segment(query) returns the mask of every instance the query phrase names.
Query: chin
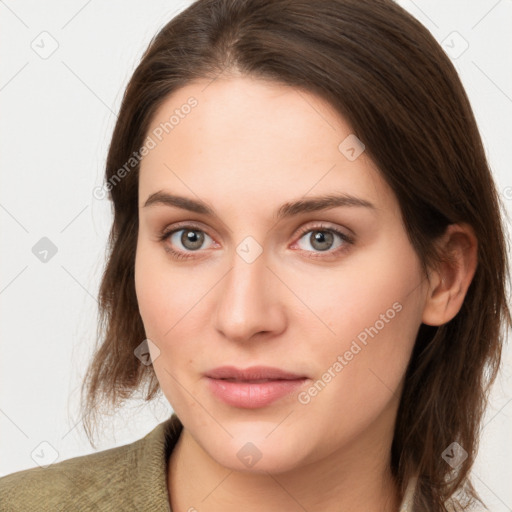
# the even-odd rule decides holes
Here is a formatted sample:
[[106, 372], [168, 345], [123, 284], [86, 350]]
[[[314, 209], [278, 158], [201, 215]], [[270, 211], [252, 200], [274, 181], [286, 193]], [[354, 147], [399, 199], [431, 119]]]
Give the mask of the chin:
[[283, 473], [294, 469], [303, 463], [306, 455], [300, 452], [297, 447], [301, 445], [290, 435], [286, 435], [287, 443], [283, 438], [276, 435], [272, 440], [273, 433], [268, 437], [269, 428], [265, 428], [258, 432], [251, 428], [251, 432], [241, 433], [227, 440], [227, 436], [223, 436], [225, 442], [220, 442], [219, 437], [215, 440], [201, 440], [208, 448], [209, 455], [219, 464], [234, 471], [250, 473]]

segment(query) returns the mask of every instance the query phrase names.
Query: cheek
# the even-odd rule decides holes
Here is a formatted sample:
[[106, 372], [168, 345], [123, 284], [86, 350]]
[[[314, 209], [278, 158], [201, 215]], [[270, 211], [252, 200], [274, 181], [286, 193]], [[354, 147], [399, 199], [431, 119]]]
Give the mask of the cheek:
[[211, 279], [206, 276], [194, 271], [192, 267], [179, 267], [172, 264], [163, 249], [141, 244], [137, 249], [135, 265], [135, 287], [139, 309], [144, 325], [146, 336], [156, 344], [165, 358], [161, 358], [156, 362], [160, 364], [166, 359], [173, 364], [178, 359], [182, 361], [198, 350], [196, 344], [202, 339], [199, 335], [200, 326], [205, 324], [198, 318], [202, 313], [202, 300], [208, 287], [212, 287]]
[[190, 287], [185, 286], [183, 275], [171, 266], [163, 248], [144, 240], [138, 242], [135, 263], [135, 288], [139, 309], [146, 329], [146, 333], [160, 336], [171, 328], [174, 322], [174, 318], [183, 307], [185, 296], [189, 293]]
[[304, 315], [310, 320], [301, 327], [317, 331], [315, 338], [324, 348], [326, 343], [338, 350], [349, 347], [352, 340], [358, 339], [363, 343], [374, 338], [396, 338], [400, 332], [403, 340], [414, 339], [414, 330], [419, 327], [421, 303], [419, 299], [421, 289], [422, 277], [420, 264], [412, 248], [405, 242], [400, 245], [376, 245], [374, 249], [365, 253], [361, 252], [355, 258], [349, 258], [336, 268], [331, 268], [324, 272], [308, 272], [287, 280], [293, 284], [293, 288], [309, 309], [316, 314], [318, 321], [311, 322], [312, 315]]
[[157, 348], [151, 351], [152, 365], [161, 389], [168, 401], [174, 408], [184, 401], [186, 407], [190, 406], [182, 395], [181, 387], [176, 382], [184, 382], [183, 374], [188, 372], [198, 350], [194, 345], [195, 336], [187, 337], [184, 344], [184, 331], [190, 332], [194, 327], [188, 320], [194, 311], [191, 307], [191, 301], [197, 302], [197, 291], [193, 292], [190, 284], [181, 272], [176, 271], [163, 256], [154, 248], [141, 245], [137, 249], [135, 265], [135, 287], [139, 309], [146, 335]]
[[[348, 379], [346, 384], [352, 395], [361, 393], [373, 381], [380, 378], [393, 389], [397, 386], [406, 368], [421, 321], [422, 304], [421, 297], [423, 279], [420, 264], [412, 248], [405, 242], [401, 245], [389, 246], [352, 260], [327, 279], [322, 287], [309, 288], [307, 296], [310, 309], [316, 312], [323, 324], [316, 322], [319, 326], [317, 335], [310, 339], [315, 340], [314, 357], [318, 364], [317, 371], [322, 374], [334, 365], [340, 355], [343, 359], [343, 369], [336, 373], [338, 383], [343, 387], [342, 381]], [[354, 392], [350, 379], [359, 386]], [[301, 292], [306, 293], [305, 287]]]
[[155, 329], [157, 326], [157, 319], [162, 319], [163, 305], [162, 291], [163, 292], [161, 271], [155, 263], [151, 253], [139, 240], [137, 248], [135, 263], [135, 274], [134, 278], [135, 284], [135, 288], [139, 310], [146, 330], [146, 334], [150, 339], [155, 333]]
[[[181, 284], [165, 266], [165, 262], [159, 261], [161, 257], [155, 249], [143, 243], [138, 245], [135, 263], [135, 288], [139, 310], [144, 326], [146, 336], [154, 342], [162, 353], [167, 352], [168, 340], [172, 339], [173, 326], [176, 322], [175, 316], [178, 306], [178, 300]], [[154, 363], [155, 369], [162, 359]]]

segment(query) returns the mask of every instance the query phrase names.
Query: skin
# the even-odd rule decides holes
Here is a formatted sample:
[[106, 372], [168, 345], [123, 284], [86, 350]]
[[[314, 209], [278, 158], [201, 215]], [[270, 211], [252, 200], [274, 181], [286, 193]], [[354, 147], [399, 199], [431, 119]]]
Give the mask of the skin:
[[[165, 99], [152, 121], [148, 135], [193, 96], [199, 103], [142, 159], [139, 182], [139, 230], [135, 269], [136, 294], [150, 347], [154, 369], [163, 392], [185, 427], [169, 461], [168, 487], [173, 511], [250, 511], [273, 510], [302, 511], [397, 511], [401, 498], [389, 470], [391, 441], [405, 372], [421, 322], [436, 326], [449, 321], [458, 313], [476, 268], [476, 238], [468, 225], [452, 225], [439, 244], [452, 250], [458, 264], [430, 271], [429, 280], [422, 273], [419, 259], [407, 237], [396, 198], [365, 152], [351, 162], [337, 147], [353, 130], [322, 98], [287, 86], [246, 77], [234, 76], [191, 83]], [[244, 409], [224, 404], [209, 391], [203, 372], [227, 364], [243, 368], [255, 365], [274, 366], [309, 377], [301, 392], [309, 389], [365, 329], [373, 325], [397, 302], [401, 309], [307, 405], [299, 402], [297, 392], [259, 409]], [[375, 208], [343, 206], [277, 220], [273, 213], [284, 203], [331, 193], [347, 193], [372, 202]], [[216, 218], [163, 204], [144, 205], [149, 195], [161, 191], [204, 201], [216, 212]], [[182, 230], [162, 242], [158, 234], [185, 221], [205, 235], [202, 247], [182, 244]], [[312, 237], [319, 224], [354, 236], [352, 245], [335, 235], [322, 251]], [[250, 235], [263, 251], [251, 264], [238, 255], [237, 246]], [[249, 469], [236, 454], [249, 441], [261, 452], [261, 459]], [[165, 246], [192, 257], [181, 261], [172, 257]]]

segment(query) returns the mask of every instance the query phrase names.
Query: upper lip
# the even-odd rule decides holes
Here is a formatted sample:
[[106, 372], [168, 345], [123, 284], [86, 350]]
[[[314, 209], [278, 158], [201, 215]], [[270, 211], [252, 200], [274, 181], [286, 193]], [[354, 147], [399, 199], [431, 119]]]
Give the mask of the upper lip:
[[245, 380], [257, 380], [261, 379], [280, 380], [293, 380], [305, 378], [305, 376], [285, 371], [275, 367], [259, 366], [255, 366], [244, 369], [240, 369], [233, 366], [221, 366], [206, 372], [206, 376], [215, 379], [232, 379], [244, 381]]

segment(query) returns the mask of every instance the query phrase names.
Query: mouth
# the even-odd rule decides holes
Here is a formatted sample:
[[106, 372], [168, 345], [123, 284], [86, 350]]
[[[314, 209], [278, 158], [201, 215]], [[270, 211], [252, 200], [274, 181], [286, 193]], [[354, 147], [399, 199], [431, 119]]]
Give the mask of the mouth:
[[254, 409], [264, 407], [280, 399], [288, 398], [309, 379], [308, 377], [276, 368], [259, 366], [246, 369], [239, 369], [232, 366], [224, 366], [208, 371], [205, 375], [209, 389], [216, 398], [231, 406], [246, 409]]
[[226, 378], [222, 378], [224, 379], [219, 379], [217, 380], [222, 380], [228, 382], [238, 382], [253, 383], [257, 383], [273, 381], [278, 380], [293, 380], [291, 379], [246, 379]]
[[205, 375], [210, 378], [226, 380], [247, 381], [293, 380], [303, 378], [308, 378], [304, 375], [298, 374], [273, 367], [261, 366], [256, 366], [245, 369], [240, 369], [233, 366], [222, 366], [208, 371]]

